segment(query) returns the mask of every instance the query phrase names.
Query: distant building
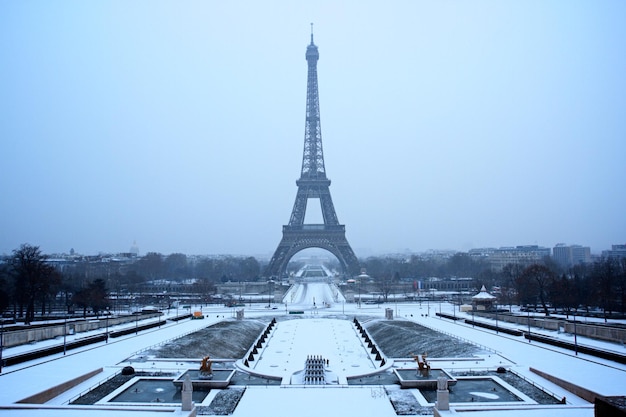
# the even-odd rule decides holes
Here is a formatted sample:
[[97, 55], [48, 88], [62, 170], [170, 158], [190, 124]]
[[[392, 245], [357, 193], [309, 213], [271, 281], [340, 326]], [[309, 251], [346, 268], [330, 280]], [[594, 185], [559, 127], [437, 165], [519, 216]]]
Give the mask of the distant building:
[[502, 270], [507, 264], [514, 264], [526, 266], [535, 263], [540, 262], [546, 257], [550, 257], [551, 253], [551, 249], [534, 245], [522, 245], [524, 246], [494, 248], [472, 249], [469, 253], [470, 256], [483, 259], [489, 262], [491, 269], [497, 272]]
[[423, 280], [413, 279], [414, 278], [404, 279], [404, 281], [413, 280], [413, 289], [420, 293], [428, 293], [434, 290], [444, 292], [467, 292], [472, 291], [475, 287], [475, 279], [470, 277], [456, 277], [446, 278], [430, 277]]
[[489, 260], [489, 256], [490, 257], [499, 249], [495, 248], [475, 248], [468, 251], [468, 255], [474, 259], [482, 259]]
[[133, 256], [137, 257], [139, 254], [139, 249], [137, 245], [136, 241], [134, 241], [129, 251]]
[[567, 245], [560, 243], [553, 248], [553, 258], [560, 266], [567, 268], [578, 264], [591, 263], [592, 261], [590, 248], [579, 245]]
[[602, 256], [606, 258], [626, 258], [626, 244], [618, 244], [616, 245], [612, 245], [612, 249], [611, 250], [607, 250], [602, 252]]

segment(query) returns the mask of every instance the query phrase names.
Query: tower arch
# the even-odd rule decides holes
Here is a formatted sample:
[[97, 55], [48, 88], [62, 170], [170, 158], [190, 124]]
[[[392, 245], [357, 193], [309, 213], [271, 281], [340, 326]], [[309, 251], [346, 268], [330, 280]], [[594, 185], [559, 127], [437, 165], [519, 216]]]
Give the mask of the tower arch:
[[[280, 277], [284, 276], [289, 260], [301, 250], [314, 247], [324, 249], [333, 254], [339, 261], [345, 275], [357, 275], [360, 270], [358, 260], [345, 236], [345, 226], [339, 223], [329, 189], [331, 182], [327, 177], [323, 154], [321, 130], [317, 72], [317, 63], [319, 59], [319, 53], [311, 32], [311, 42], [307, 47], [305, 57], [308, 65], [304, 147], [300, 177], [296, 182], [298, 189], [289, 222], [283, 226], [283, 236], [265, 271], [265, 277]], [[304, 224], [307, 205], [310, 199], [319, 199], [323, 221], [319, 224]]]

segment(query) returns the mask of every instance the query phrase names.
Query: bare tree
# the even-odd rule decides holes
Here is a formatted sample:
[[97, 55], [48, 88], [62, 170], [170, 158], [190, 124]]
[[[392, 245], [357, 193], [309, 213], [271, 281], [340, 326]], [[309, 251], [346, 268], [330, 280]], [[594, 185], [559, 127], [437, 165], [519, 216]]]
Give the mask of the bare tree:
[[167, 278], [170, 279], [180, 280], [186, 278], [188, 278], [190, 274], [188, 264], [187, 255], [180, 253], [174, 253], [167, 256], [164, 261], [164, 267], [167, 274]]
[[26, 307], [25, 323], [29, 324], [34, 320], [35, 304], [36, 300], [42, 299], [51, 292], [54, 287], [60, 283], [61, 277], [50, 264], [46, 263], [47, 257], [41, 253], [39, 247], [26, 244], [22, 244], [20, 248], [13, 251], [12, 257], [10, 260], [14, 278], [14, 295], [20, 307], [20, 316]]
[[6, 264], [0, 264], [0, 317], [9, 306], [11, 298], [10, 296], [11, 288], [9, 269]]
[[549, 316], [548, 303], [548, 291], [554, 279], [554, 274], [552, 270], [546, 266], [538, 264], [533, 264], [526, 268], [522, 273], [518, 279], [518, 293], [527, 301], [534, 299], [535, 301], [539, 301], [546, 316]]
[[88, 284], [88, 286], [77, 291], [72, 298], [72, 302], [74, 303], [83, 309], [83, 317], [86, 317], [87, 310], [90, 306], [96, 316], [107, 307], [109, 306], [108, 293], [105, 281], [102, 279], [98, 278]]
[[626, 313], [626, 258], [619, 258], [616, 263], [617, 273], [616, 281], [615, 290], [617, 306], [621, 313]]
[[622, 264], [619, 258], [605, 258], [595, 263], [592, 274], [594, 279], [598, 305], [604, 310], [605, 322], [609, 314], [617, 308], [619, 303], [618, 299], [624, 294], [620, 294], [620, 280], [622, 273], [621, 268]]
[[137, 262], [137, 270], [139, 274], [144, 276], [151, 280], [159, 279], [164, 277], [165, 273], [165, 264], [163, 260], [163, 256], [159, 253], [153, 252], [149, 252]]
[[503, 303], [508, 304], [510, 311], [514, 300], [519, 292], [516, 289], [516, 283], [523, 271], [523, 266], [519, 264], [510, 263], [505, 265], [501, 272], [501, 281], [499, 284]]

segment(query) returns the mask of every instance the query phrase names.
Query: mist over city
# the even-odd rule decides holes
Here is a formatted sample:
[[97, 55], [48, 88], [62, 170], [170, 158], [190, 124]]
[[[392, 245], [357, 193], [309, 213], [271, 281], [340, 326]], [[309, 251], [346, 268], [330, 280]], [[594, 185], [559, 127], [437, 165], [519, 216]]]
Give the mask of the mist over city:
[[[301, 167], [305, 122], [307, 68], [304, 53], [312, 28], [319, 51], [318, 75], [320, 116], [326, 169], [336, 214], [357, 257], [396, 253], [528, 246], [582, 245], [596, 255], [626, 241], [625, 195], [619, 187], [625, 175], [625, 83], [624, 5], [620, 2], [529, 2], [513, 4], [434, 2], [276, 4], [191, 2], [176, 7], [166, 2], [115, 2], [80, 4], [64, 1], [52, 3], [4, 2], [0, 7], [0, 29], [4, 63], [1, 72], [0, 160], [3, 203], [0, 207], [0, 254], [9, 255], [23, 243], [39, 246], [45, 254], [77, 253], [86, 255], [125, 253], [136, 242], [142, 253], [229, 254], [270, 258], [290, 217]], [[306, 217], [321, 216], [312, 203]]]
[[0, 416], [22, 417], [212, 415], [289, 417], [435, 415], [590, 417], [626, 414], [626, 194], [624, 190], [626, 143], [626, 1], [361, 0], [300, 2], [124, 0], [80, 1], [3, 0], [0, 7]]

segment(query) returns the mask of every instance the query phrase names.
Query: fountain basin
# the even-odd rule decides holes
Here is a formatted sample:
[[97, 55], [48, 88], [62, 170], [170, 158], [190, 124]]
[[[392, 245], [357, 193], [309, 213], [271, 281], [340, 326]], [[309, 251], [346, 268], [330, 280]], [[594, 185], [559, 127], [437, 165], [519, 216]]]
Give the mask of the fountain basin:
[[456, 384], [457, 380], [443, 369], [432, 368], [428, 371], [420, 371], [415, 368], [409, 369], [393, 369], [393, 371], [397, 376], [402, 388], [413, 388], [433, 390], [437, 389], [437, 378], [444, 374], [448, 380], [448, 385], [451, 386]]
[[[498, 378], [490, 377], [460, 377], [456, 385], [449, 390], [449, 403], [497, 403], [510, 404], [523, 402], [528, 403], [534, 402], [523, 395]], [[435, 403], [437, 399], [437, 395], [435, 391], [427, 391], [425, 390], [420, 392], [429, 403]]]
[[203, 389], [205, 390], [213, 388], [225, 388], [229, 385], [232, 378], [236, 371], [234, 370], [213, 370], [212, 373], [213, 377], [209, 379], [202, 377], [199, 370], [192, 370], [194, 369], [186, 371], [172, 382], [180, 389], [187, 375], [189, 375], [192, 385], [194, 389]]
[[[140, 378], [131, 383], [128, 387], [122, 390], [107, 402], [112, 403], [127, 403], [178, 404], [182, 402], [181, 390], [174, 385], [172, 379], [152, 378]], [[208, 394], [208, 390], [200, 390], [192, 392], [192, 397], [195, 402], [201, 403]]]

